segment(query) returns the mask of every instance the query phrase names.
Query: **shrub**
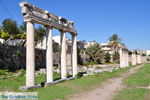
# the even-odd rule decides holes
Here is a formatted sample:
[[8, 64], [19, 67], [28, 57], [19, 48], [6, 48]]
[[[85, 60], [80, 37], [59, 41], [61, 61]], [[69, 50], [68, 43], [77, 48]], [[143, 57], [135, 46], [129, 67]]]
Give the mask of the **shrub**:
[[93, 45], [86, 49], [87, 55], [88, 55], [91, 62], [103, 63], [104, 57], [104, 51], [102, 50], [100, 45], [96, 43], [96, 44]]
[[117, 52], [115, 51], [113, 55], [113, 61], [117, 63], [119, 62], [120, 56], [119, 52]]
[[146, 54], [144, 53], [142, 53], [142, 56], [146, 56]]
[[88, 62], [83, 64], [83, 65], [87, 66], [92, 65], [90, 66], [96, 65], [99, 63], [97, 62]]
[[21, 74], [19, 75], [24, 76], [26, 73], [27, 72], [23, 69], [21, 69], [20, 72]]
[[109, 63], [111, 58], [109, 53], [108, 51], [105, 55], [104, 60], [105, 58], [105, 62]]
[[8, 72], [8, 70], [0, 70], [0, 75], [11, 75], [11, 72]]

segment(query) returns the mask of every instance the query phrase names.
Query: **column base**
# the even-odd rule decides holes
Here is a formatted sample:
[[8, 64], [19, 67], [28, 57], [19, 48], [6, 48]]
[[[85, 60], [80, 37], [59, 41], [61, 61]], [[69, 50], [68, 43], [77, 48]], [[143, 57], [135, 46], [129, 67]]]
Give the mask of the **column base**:
[[76, 79], [78, 77], [71, 77], [64, 79], [60, 79], [53, 82], [43, 82], [40, 84], [33, 86], [21, 86], [20, 85], [19, 90], [24, 91], [29, 89], [36, 88], [43, 87], [47, 85], [51, 85], [56, 84], [60, 82], [67, 81], [72, 79]]
[[21, 86], [20, 85], [19, 90], [23, 90], [21, 91], [26, 90], [33, 88], [36, 88], [41, 87], [41, 84], [37, 84], [39, 85], [31, 86]]

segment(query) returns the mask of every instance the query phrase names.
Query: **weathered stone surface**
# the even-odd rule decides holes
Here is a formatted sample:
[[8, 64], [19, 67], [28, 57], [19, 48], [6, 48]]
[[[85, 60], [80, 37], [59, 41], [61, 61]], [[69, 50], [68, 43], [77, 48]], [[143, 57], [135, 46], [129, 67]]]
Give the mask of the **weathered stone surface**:
[[77, 43], [76, 36], [72, 35], [72, 61], [73, 73], [73, 77], [75, 77], [76, 76], [78, 71], [77, 70]]
[[34, 42], [34, 24], [31, 22], [27, 22], [27, 36], [26, 51], [26, 86], [34, 86], [35, 84], [35, 74], [34, 76], [35, 72], [35, 57]]
[[69, 32], [75, 35], [76, 33], [76, 29], [74, 27], [74, 23], [72, 21], [68, 21], [68, 20], [62, 17], [58, 16], [55, 15], [45, 10], [39, 8], [32, 5], [27, 2], [23, 2], [19, 4], [21, 5], [20, 6], [22, 9], [22, 13], [24, 17], [24, 21], [31, 21], [36, 23], [41, 24], [45, 26], [47, 26], [58, 29], [58, 30], [62, 30], [68, 32]]
[[61, 77], [62, 79], [66, 79], [67, 78], [66, 65], [67, 67], [66, 60], [66, 33], [61, 31], [61, 38], [62, 36], [61, 41]]
[[53, 46], [52, 33], [52, 29], [47, 27], [47, 36], [48, 34], [47, 39], [46, 53], [46, 75], [47, 73], [46, 77], [46, 81], [49, 82], [53, 82]]
[[[61, 79], [62, 81], [67, 79], [67, 65], [66, 46], [66, 32], [67, 32], [71, 33], [73, 37], [72, 40], [73, 40], [72, 45], [72, 66], [73, 68], [72, 72], [74, 78], [77, 74], [77, 46], [76, 37], [77, 33], [74, 27], [74, 23], [66, 19], [55, 15], [45, 10], [43, 10], [32, 5], [27, 2], [23, 2], [19, 4], [22, 9], [22, 13], [24, 17], [24, 21], [28, 22], [27, 23], [27, 54], [26, 69], [27, 67], [26, 76], [26, 87], [22, 87], [22, 89], [30, 88], [34, 87], [35, 83], [35, 62], [34, 39], [34, 26], [33, 22], [36, 23], [44, 25], [46, 28], [47, 26], [47, 35], [46, 54], [46, 82], [49, 83], [56, 83], [54, 82], [53, 81], [53, 49], [52, 32], [52, 28], [58, 29], [61, 33]], [[41, 86], [44, 86], [45, 84], [46, 83], [41, 83]]]

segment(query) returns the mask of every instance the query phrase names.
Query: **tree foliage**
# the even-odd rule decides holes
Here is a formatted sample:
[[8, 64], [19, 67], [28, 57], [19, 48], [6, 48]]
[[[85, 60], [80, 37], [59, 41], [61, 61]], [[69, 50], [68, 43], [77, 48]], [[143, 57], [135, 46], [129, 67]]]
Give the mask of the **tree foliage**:
[[103, 50], [102, 50], [100, 45], [99, 44], [95, 44], [90, 47], [86, 49], [87, 54], [89, 57], [91, 62], [93, 62], [102, 63], [103, 61], [104, 54]]
[[105, 57], [104, 55], [105, 62], [109, 63], [111, 58], [111, 54], [110, 56], [109, 52], [105, 53]]
[[7, 32], [2, 31], [4, 30], [0, 30], [0, 38], [4, 39], [5, 41], [10, 38], [10, 34]]
[[21, 33], [17, 25], [16, 21], [10, 19], [6, 19], [2, 22], [3, 26], [3, 29], [4, 31], [9, 33], [11, 35], [15, 35]]
[[113, 54], [113, 60], [114, 62], [119, 63], [120, 57], [119, 51], [118, 53], [116, 50]]
[[119, 47], [119, 44], [121, 44], [121, 40], [123, 40], [117, 35], [119, 34], [113, 34], [109, 39], [110, 43], [109, 41], [109, 46], [110, 46], [112, 51], [118, 51]]
[[23, 22], [22, 25], [19, 26], [20, 31], [22, 31], [22, 32], [26, 33], [27, 25], [26, 27], [26, 22]]
[[2, 22], [2, 26], [0, 30], [0, 38], [4, 39], [6, 41], [14, 39], [26, 39], [26, 35], [24, 31], [27, 30], [25, 28], [26, 26], [25, 25], [27, 24], [23, 23], [23, 25], [19, 26], [22, 28], [19, 28], [19, 27], [16, 21], [15, 21], [11, 19], [6, 19]]
[[36, 29], [35, 30], [35, 44], [36, 44], [43, 41], [43, 38], [46, 34], [46, 29], [44, 27], [40, 26]]

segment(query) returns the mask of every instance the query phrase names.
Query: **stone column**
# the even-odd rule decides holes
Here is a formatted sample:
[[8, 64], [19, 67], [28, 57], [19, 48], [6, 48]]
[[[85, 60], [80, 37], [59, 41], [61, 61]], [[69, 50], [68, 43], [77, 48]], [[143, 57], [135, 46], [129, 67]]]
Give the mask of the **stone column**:
[[136, 54], [136, 64], [138, 64], [138, 54]]
[[124, 66], [124, 62], [125, 64], [124, 57], [124, 50], [122, 50], [122, 69]]
[[129, 66], [129, 54], [127, 50], [127, 66]]
[[124, 66], [125, 68], [127, 64], [126, 55], [126, 51], [124, 51]]
[[46, 78], [46, 82], [53, 82], [53, 46], [52, 33], [52, 29], [47, 27], [47, 35], [46, 39], [47, 37], [46, 43], [47, 41], [46, 48], [46, 75], [47, 73]]
[[126, 67], [126, 52], [125, 49], [123, 55], [124, 53], [124, 58], [123, 56], [124, 60], [124, 67]]
[[142, 58], [140, 54], [140, 63], [142, 63]]
[[129, 57], [128, 59], [129, 55], [128, 57], [128, 51], [126, 49], [125, 53], [126, 51], [126, 57], [125, 55], [126, 59], [125, 57], [126, 61], [126, 67], [130, 66], [129, 65]]
[[67, 77], [67, 72], [66, 69], [67, 71], [66, 67], [67, 63], [66, 65], [66, 33], [62, 31], [61, 32], [61, 79], [66, 79]]
[[138, 63], [139, 65], [141, 62], [141, 56], [139, 55], [137, 55]]
[[35, 57], [34, 42], [34, 23], [33, 23], [29, 21], [27, 21], [27, 31], [26, 46], [26, 86], [34, 86], [35, 84]]
[[132, 54], [132, 65], [136, 65], [136, 55], [133, 51]]
[[134, 56], [134, 60], [136, 60], [134, 62], [136, 66], [137, 63], [137, 54], [135, 52]]
[[134, 53], [132, 52], [131, 59], [131, 63], [133, 67], [134, 64]]
[[123, 68], [123, 51], [121, 47], [119, 51], [120, 57], [120, 68]]
[[73, 72], [73, 76], [74, 78], [77, 74], [77, 45], [76, 36], [72, 35], [72, 66]]
[[124, 49], [123, 52], [123, 67], [126, 67], [126, 53]]

